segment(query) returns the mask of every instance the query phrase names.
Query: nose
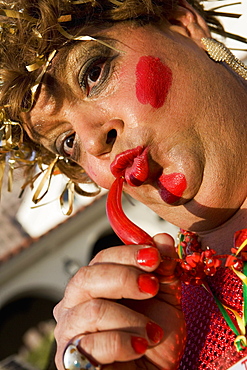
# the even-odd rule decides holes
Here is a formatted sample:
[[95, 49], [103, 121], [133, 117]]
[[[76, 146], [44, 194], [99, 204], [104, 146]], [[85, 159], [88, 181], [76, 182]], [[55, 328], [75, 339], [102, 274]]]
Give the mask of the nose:
[[87, 125], [78, 125], [76, 132], [79, 137], [82, 146], [86, 153], [91, 155], [97, 157], [107, 154], [111, 152], [116, 141], [120, 137], [124, 127], [124, 122], [120, 119], [115, 118], [107, 121], [102, 124], [95, 124], [92, 122]]

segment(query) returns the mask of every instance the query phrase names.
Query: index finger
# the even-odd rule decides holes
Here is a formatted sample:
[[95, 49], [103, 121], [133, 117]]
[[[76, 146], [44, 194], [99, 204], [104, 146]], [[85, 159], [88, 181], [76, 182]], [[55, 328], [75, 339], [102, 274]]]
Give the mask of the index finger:
[[146, 271], [154, 271], [159, 265], [161, 261], [161, 257], [158, 249], [154, 247], [142, 245], [131, 245], [133, 246], [126, 245], [121, 246], [117, 246], [102, 250], [97, 254], [89, 264], [91, 266], [95, 264], [104, 263], [116, 263], [120, 265], [126, 265], [136, 267]]
[[98, 298], [113, 300], [125, 298], [128, 299], [142, 300], [151, 298], [156, 295], [159, 289], [159, 279], [152, 273], [147, 273], [141, 271], [135, 267], [112, 263], [103, 263], [90, 266], [83, 266], [70, 281], [65, 290], [64, 298], [57, 307], [55, 311], [58, 317], [62, 311], [66, 310], [86, 301]]

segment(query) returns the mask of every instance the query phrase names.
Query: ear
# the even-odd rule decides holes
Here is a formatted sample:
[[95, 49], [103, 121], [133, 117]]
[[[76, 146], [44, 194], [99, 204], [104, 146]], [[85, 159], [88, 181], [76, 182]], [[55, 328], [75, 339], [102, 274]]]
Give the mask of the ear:
[[204, 47], [200, 40], [204, 37], [211, 37], [209, 29], [206, 22], [192, 6], [188, 4], [186, 0], [178, 0], [178, 4], [176, 9], [168, 20], [170, 24], [169, 28], [172, 30], [192, 39], [202, 48]]

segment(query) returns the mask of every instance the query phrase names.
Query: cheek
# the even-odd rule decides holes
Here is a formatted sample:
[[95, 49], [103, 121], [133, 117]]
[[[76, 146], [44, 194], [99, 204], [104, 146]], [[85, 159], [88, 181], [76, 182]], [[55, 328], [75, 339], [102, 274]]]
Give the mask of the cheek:
[[142, 56], [139, 61], [136, 67], [136, 96], [140, 103], [145, 104], [150, 104], [153, 108], [158, 108], [162, 107], [165, 101], [169, 91], [172, 84], [172, 73], [169, 67], [162, 63], [159, 58], [155, 58], [151, 56]]
[[84, 167], [86, 172], [91, 179], [98, 185], [106, 189], [109, 189], [111, 185], [115, 178], [114, 177], [111, 173], [110, 171], [110, 167], [108, 166], [104, 167], [104, 165], [99, 165], [94, 163], [92, 164], [88, 164]]

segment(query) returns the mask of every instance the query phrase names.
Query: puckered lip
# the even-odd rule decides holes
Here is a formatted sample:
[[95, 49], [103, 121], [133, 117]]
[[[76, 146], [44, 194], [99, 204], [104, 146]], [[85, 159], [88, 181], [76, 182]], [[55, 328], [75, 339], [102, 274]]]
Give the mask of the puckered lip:
[[181, 173], [172, 173], [167, 175], [163, 174], [162, 168], [153, 172], [152, 166], [149, 162], [149, 155], [148, 157], [149, 147], [138, 146], [137, 147], [124, 151], [116, 156], [110, 167], [112, 174], [117, 178], [124, 177], [128, 185], [136, 187], [151, 181], [152, 185], [158, 190], [160, 197], [166, 204], [177, 205], [181, 203], [183, 194], [187, 186], [185, 176]]
[[112, 174], [116, 177], [124, 176], [126, 168], [132, 165], [135, 157], [139, 156], [142, 152], [143, 151], [143, 147], [142, 146], [138, 146], [138, 147], [131, 149], [129, 149], [117, 155], [116, 156], [114, 160], [111, 164], [110, 167]]
[[139, 186], [143, 184], [147, 179], [149, 175], [148, 150], [147, 146], [146, 148], [141, 146], [137, 146], [137, 147], [127, 150], [117, 155], [114, 160], [111, 164], [110, 168], [112, 173], [116, 178], [120, 177], [124, 177], [127, 183], [132, 186]]

